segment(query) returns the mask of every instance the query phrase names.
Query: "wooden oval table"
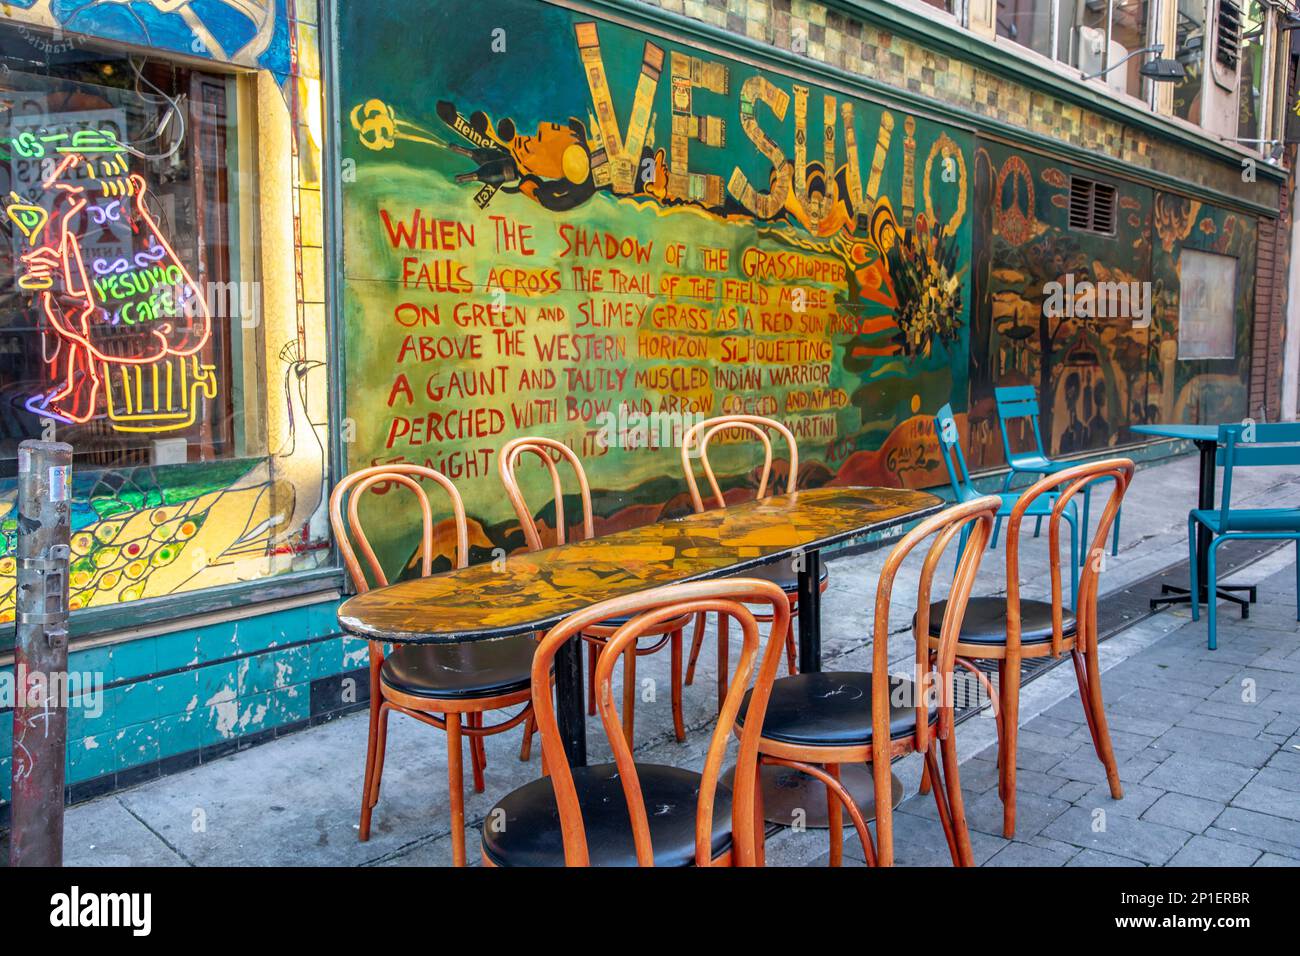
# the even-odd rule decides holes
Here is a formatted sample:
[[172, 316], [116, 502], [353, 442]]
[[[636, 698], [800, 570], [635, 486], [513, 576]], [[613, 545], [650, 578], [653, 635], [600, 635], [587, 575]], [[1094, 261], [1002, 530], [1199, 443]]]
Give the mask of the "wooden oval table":
[[[456, 642], [497, 638], [524, 632], [544, 631], [575, 611], [602, 600], [668, 584], [740, 574], [749, 569], [798, 557], [798, 639], [800, 671], [821, 670], [819, 578], [822, 548], [918, 520], [941, 510], [945, 503], [935, 495], [901, 488], [829, 487], [794, 492], [646, 525], [595, 538], [402, 582], [354, 596], [340, 606], [338, 616], [342, 629], [355, 636], [390, 643]], [[555, 657], [556, 718], [572, 765], [587, 764], [582, 658], [576, 638]], [[808, 801], [792, 796], [789, 782], [777, 786], [805, 809], [825, 804], [824, 798]]]

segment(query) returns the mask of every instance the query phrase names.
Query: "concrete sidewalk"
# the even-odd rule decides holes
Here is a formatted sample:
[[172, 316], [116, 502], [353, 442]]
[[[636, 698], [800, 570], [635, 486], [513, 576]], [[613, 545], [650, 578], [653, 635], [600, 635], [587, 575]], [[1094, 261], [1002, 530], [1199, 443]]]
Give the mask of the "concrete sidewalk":
[[[1205, 621], [1191, 624], [1186, 609], [1165, 612], [1103, 643], [1104, 688], [1127, 797], [1115, 803], [1095, 787], [1104, 777], [1091, 747], [1068, 664], [1025, 686], [1021, 707], [1019, 831], [1015, 842], [1002, 840], [992, 758], [993, 720], [973, 719], [959, 727], [962, 781], [976, 855], [981, 864], [1211, 863], [1232, 865], [1300, 862], [1300, 640], [1295, 619], [1293, 552], [1287, 550], [1246, 569], [1240, 577], [1260, 583], [1260, 602], [1246, 623], [1222, 608], [1219, 651], [1205, 651]], [[444, 734], [410, 720], [392, 721], [383, 787], [370, 842], [359, 843], [356, 831], [367, 723], [365, 714], [355, 714], [120, 793], [68, 808], [64, 859], [70, 865], [448, 865], [451, 859]], [[1196, 460], [1185, 456], [1140, 471], [1124, 507], [1120, 555], [1108, 561], [1102, 589], [1111, 592], [1186, 558], [1186, 515], [1195, 498]], [[659, 690], [637, 708], [637, 759], [699, 768], [716, 714], [711, 635], [694, 686], [686, 690], [687, 741], [679, 746], [671, 737], [666, 653], [641, 659], [637, 676]], [[884, 551], [832, 559], [824, 607], [824, 669], [861, 669], [870, 656], [870, 601]], [[531, 764], [518, 761], [519, 730], [488, 739], [487, 792], [466, 792], [469, 857], [478, 860], [478, 826], [497, 798], [539, 773], [537, 747]], [[931, 798], [907, 800], [896, 814], [899, 863], [949, 865]], [[1234, 503], [1300, 506], [1300, 476], [1257, 468], [1235, 477]], [[824, 863], [825, 833], [782, 830], [769, 840], [769, 862], [795, 865]], [[909, 580], [899, 580], [891, 623], [891, 670], [910, 667]], [[1026, 596], [1045, 596], [1046, 539], [1026, 541], [1021, 575]], [[977, 591], [997, 594], [1005, 590], [1004, 549], [986, 554]], [[910, 757], [894, 767], [910, 793], [915, 793], [920, 762]], [[598, 720], [588, 724], [592, 763], [608, 755]], [[1096, 809], [1105, 810], [1104, 830], [1095, 829]], [[1249, 680], [1254, 699], [1241, 697]]]

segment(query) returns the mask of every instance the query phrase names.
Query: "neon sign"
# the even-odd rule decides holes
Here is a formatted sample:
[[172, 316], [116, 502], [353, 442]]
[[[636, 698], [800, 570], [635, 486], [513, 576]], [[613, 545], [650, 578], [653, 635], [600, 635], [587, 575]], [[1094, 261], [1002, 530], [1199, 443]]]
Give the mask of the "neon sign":
[[[125, 152], [112, 129], [82, 129], [62, 132], [24, 132], [10, 139], [9, 150], [19, 157], [47, 162], [53, 167], [40, 183], [45, 202], [37, 204], [11, 192], [4, 211], [26, 240], [18, 286], [36, 296], [44, 322], [41, 347], [50, 386], [24, 403], [36, 415], [78, 425], [104, 415], [115, 430], [126, 432], [167, 432], [192, 426], [204, 399], [213, 400], [218, 392], [214, 365], [202, 363], [200, 354], [211, 339], [212, 323], [206, 300], [147, 209], [148, 188], [142, 176], [130, 171]], [[128, 247], [123, 255], [85, 256], [92, 232], [123, 221], [130, 227]]]

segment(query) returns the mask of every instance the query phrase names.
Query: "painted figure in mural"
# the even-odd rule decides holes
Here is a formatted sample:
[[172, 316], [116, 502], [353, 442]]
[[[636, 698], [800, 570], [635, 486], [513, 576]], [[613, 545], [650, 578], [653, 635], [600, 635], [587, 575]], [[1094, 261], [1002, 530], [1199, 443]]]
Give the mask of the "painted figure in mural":
[[148, 188], [142, 176], [129, 170], [127, 155], [111, 129], [90, 129], [41, 135], [26, 132], [13, 139], [13, 152], [47, 164], [50, 172], [41, 183], [45, 203], [28, 203], [11, 193], [5, 213], [27, 239], [18, 286], [32, 294], [44, 324], [42, 342], [48, 385], [24, 403], [33, 415], [79, 425], [103, 414], [118, 431], [159, 432], [181, 429], [194, 423], [201, 400], [216, 397], [215, 368], [201, 360], [213, 328], [206, 297], [171, 247], [147, 206]]
[[1081, 395], [1081, 383], [1079, 374], [1073, 371], [1067, 374], [1064, 383], [1064, 400], [1068, 418], [1059, 439], [1058, 448], [1062, 454], [1087, 449], [1088, 431], [1079, 416], [1079, 402]]

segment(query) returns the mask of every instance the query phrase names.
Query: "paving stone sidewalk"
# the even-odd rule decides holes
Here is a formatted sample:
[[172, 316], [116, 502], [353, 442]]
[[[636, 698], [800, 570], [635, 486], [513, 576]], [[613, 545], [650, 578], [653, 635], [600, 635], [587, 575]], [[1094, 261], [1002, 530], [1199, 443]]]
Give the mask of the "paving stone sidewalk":
[[[1259, 582], [1259, 601], [1245, 622], [1225, 605], [1220, 610], [1220, 647], [1207, 651], [1205, 617], [1193, 624], [1188, 611], [1176, 612], [1185, 621], [1106, 671], [1102, 678], [1108, 720], [1124, 790], [1123, 800], [1112, 800], [1092, 744], [1077, 691], [1023, 722], [1018, 745], [1018, 815], [1016, 839], [1009, 841], [1001, 837], [1002, 807], [997, 794], [996, 748], [990, 746], [961, 763], [961, 781], [976, 862], [989, 866], [1300, 866], [1300, 627], [1296, 619], [1295, 560], [1261, 580], [1259, 570], [1280, 564], [1281, 554], [1243, 571], [1237, 580]], [[897, 861], [904, 865], [950, 865], [932, 797], [916, 795], [906, 800], [895, 815]], [[1043, 679], [1075, 682], [1068, 662]], [[860, 846], [848, 841], [845, 856], [863, 866]], [[1157, 618], [1133, 631], [1170, 623]]]

